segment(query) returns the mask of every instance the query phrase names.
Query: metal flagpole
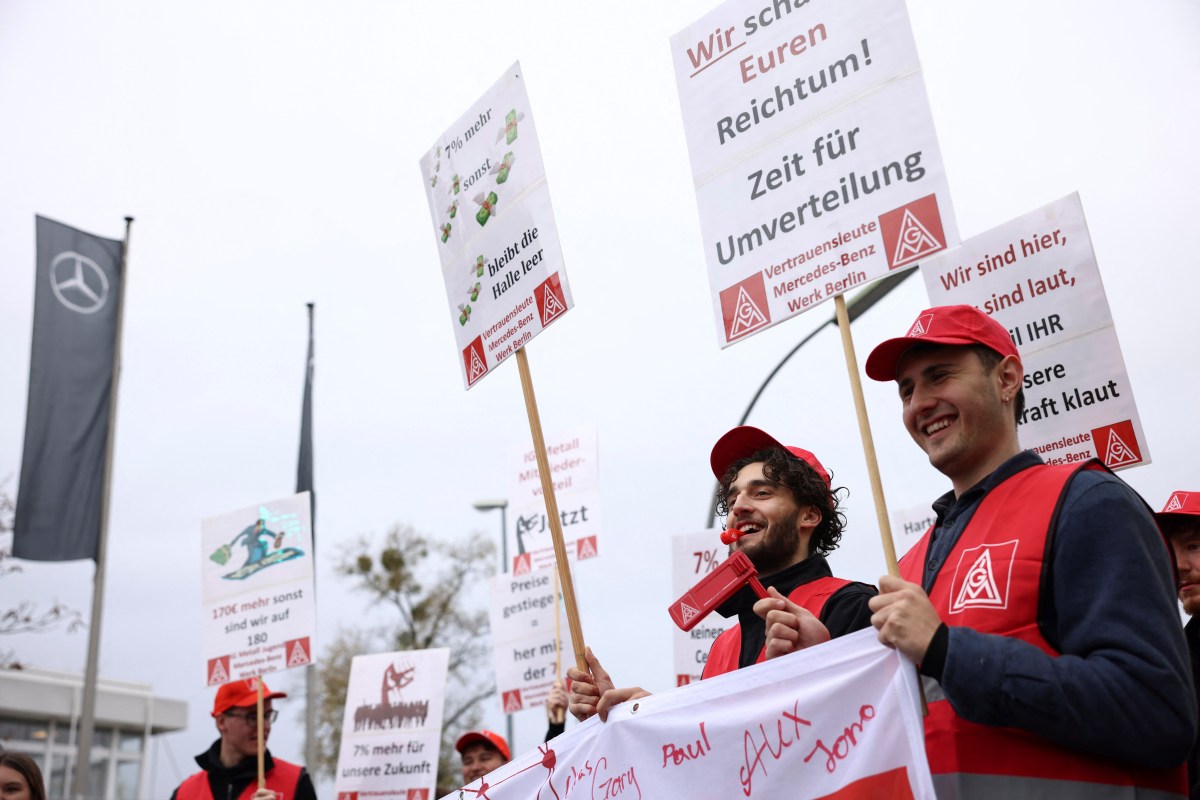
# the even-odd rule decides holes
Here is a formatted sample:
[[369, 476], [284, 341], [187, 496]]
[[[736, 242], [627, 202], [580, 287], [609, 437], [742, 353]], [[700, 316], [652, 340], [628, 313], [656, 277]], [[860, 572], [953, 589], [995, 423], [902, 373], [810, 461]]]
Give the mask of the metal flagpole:
[[127, 269], [131, 227], [134, 217], [125, 216], [126, 227], [122, 254], [112, 378], [109, 400], [109, 415], [105, 459], [101, 513], [94, 578], [93, 600], [89, 628], [89, 639], [82, 704], [72, 795], [78, 800], [83, 800], [87, 795], [90, 760], [95, 718], [96, 687], [105, 573], [106, 546], [110, 507], [111, 484], [123, 329], [124, 304], [127, 282]]
[[[306, 366], [306, 379], [305, 402], [309, 416], [308, 441], [308, 469], [309, 487], [296, 486], [298, 491], [303, 491], [306, 487], [310, 494], [310, 518], [314, 564], [316, 544], [315, 496], [312, 477], [311, 393], [314, 365], [312, 361], [314, 357], [313, 348], [314, 303], [307, 303], [309, 330], [308, 362]], [[306, 708], [305, 717], [305, 762], [310, 770], [314, 769], [317, 761], [316, 742], [317, 712], [317, 678], [315, 664], [311, 663], [305, 669]], [[301, 445], [302, 451], [306, 443], [302, 441]], [[314, 573], [314, 598], [316, 577]]]

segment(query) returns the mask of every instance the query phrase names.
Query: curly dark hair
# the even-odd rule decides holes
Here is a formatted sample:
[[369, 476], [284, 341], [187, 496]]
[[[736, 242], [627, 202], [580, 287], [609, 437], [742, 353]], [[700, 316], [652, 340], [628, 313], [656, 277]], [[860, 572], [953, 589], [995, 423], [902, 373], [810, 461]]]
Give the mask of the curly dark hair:
[[789, 489], [798, 505], [812, 505], [820, 511], [822, 519], [813, 532], [809, 545], [809, 555], [827, 555], [838, 547], [847, 520], [842, 510], [840, 494], [849, 494], [845, 487], [831, 488], [811, 465], [782, 448], [773, 447], [760, 450], [749, 456], [736, 461], [726, 470], [719, 489], [717, 511], [722, 516], [728, 516], [729, 508], [730, 487], [741, 469], [752, 463], [762, 462], [764, 478]]

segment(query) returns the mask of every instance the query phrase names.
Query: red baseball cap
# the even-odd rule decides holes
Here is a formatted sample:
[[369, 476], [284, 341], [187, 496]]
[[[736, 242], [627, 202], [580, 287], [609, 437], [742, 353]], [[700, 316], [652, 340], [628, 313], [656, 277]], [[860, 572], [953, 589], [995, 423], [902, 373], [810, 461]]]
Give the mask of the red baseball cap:
[[[255, 677], [230, 682], [222, 685], [218, 690], [215, 697], [212, 716], [216, 717], [234, 707], [251, 706], [256, 705], [258, 686], [260, 679]], [[264, 700], [287, 697], [287, 693], [279, 692], [271, 692], [263, 681], [262, 686]]]
[[1200, 516], [1200, 492], [1175, 491], [1171, 495], [1164, 507], [1156, 516], [1161, 517], [1179, 517]]
[[741, 459], [751, 456], [757, 451], [769, 448], [781, 448], [808, 463], [827, 484], [831, 483], [830, 475], [814, 454], [802, 448], [785, 446], [760, 429], [750, 426], [740, 426], [729, 431], [721, 437], [713, 447], [710, 458], [710, 464], [716, 479], [721, 480], [732, 464]]
[[866, 360], [865, 369], [867, 375], [877, 381], [895, 381], [899, 361], [908, 350], [921, 343], [945, 345], [964, 345], [981, 344], [1004, 356], [1013, 355], [1020, 359], [1016, 346], [1008, 332], [1000, 323], [976, 307], [968, 305], [954, 305], [930, 308], [921, 312], [905, 336], [887, 340], [875, 347]]
[[461, 754], [466, 747], [474, 743], [481, 742], [497, 750], [506, 761], [511, 759], [509, 747], [505, 739], [497, 733], [487, 730], [465, 732], [457, 741], [454, 748]]

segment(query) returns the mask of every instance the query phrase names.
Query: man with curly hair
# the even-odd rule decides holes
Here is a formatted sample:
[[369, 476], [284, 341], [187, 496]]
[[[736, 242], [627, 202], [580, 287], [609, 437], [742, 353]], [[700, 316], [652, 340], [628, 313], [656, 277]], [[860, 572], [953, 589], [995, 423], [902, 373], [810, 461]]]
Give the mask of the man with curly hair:
[[[838, 546], [846, 521], [828, 472], [812, 452], [796, 447], [786, 447], [758, 428], [743, 425], [728, 432], [716, 442], [709, 462], [720, 484], [718, 510], [727, 517], [728, 527], [737, 531], [731, 549], [742, 551], [754, 565], [771, 597], [759, 600], [747, 586], [717, 609], [726, 617], [737, 615], [738, 625], [721, 634], [712, 645], [701, 677], [710, 678], [871, 626], [868, 601], [877, 593], [875, 587], [834, 577], [824, 557]], [[572, 668], [567, 671], [572, 681], [569, 710], [581, 720], [599, 712], [603, 720], [613, 705], [648, 694], [638, 687], [618, 689], [588, 648], [588, 673]]]

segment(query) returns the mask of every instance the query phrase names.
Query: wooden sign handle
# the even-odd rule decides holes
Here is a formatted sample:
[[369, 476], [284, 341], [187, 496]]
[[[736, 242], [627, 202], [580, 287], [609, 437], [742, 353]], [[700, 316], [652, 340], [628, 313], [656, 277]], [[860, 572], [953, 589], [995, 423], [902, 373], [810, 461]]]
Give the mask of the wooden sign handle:
[[520, 376], [546, 508], [546, 512], [550, 526], [556, 561], [569, 628], [572, 637], [577, 668], [584, 672], [588, 669], [584, 653], [584, 642], [573, 587], [553, 482], [530, 372], [526, 347], [517, 350], [516, 355]]

